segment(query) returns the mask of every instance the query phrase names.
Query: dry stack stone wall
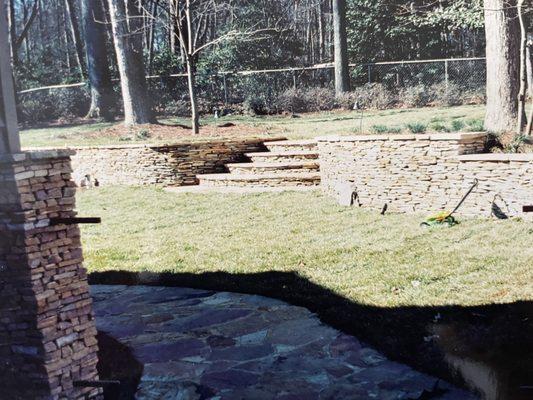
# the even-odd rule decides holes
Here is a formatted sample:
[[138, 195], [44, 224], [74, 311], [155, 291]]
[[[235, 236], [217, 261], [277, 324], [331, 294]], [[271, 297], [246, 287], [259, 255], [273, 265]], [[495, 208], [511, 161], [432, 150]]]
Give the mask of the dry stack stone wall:
[[75, 215], [75, 185], [71, 178], [70, 151], [46, 151], [12, 155], [0, 157], [0, 362], [1, 398], [12, 399], [84, 399], [100, 397], [100, 389], [88, 388], [82, 389], [74, 387], [74, 380], [97, 380], [97, 349], [96, 332], [86, 272], [82, 265], [82, 252], [80, 242], [80, 232], [77, 225], [51, 225], [50, 218], [69, 218]]
[[479, 186], [461, 209], [461, 214], [471, 216], [487, 216], [495, 215], [500, 217], [529, 216], [522, 213], [522, 206], [533, 203], [532, 171], [533, 155], [493, 155], [481, 154], [486, 138], [484, 133], [455, 133], [449, 134], [351, 136], [342, 137], [332, 136], [323, 137], [318, 140], [320, 156], [322, 186], [325, 192], [334, 196], [345, 197], [345, 191], [354, 191], [357, 195], [356, 204], [381, 210], [386, 203], [390, 210], [402, 212], [433, 212], [454, 207], [475, 180], [479, 179]]
[[123, 185], [145, 185], [182, 186], [199, 184], [196, 175], [226, 172], [224, 164], [245, 161], [245, 153], [256, 152], [265, 150], [264, 142], [281, 140], [281, 138], [269, 139], [230, 139], [168, 145], [132, 145], [85, 147], [75, 149], [77, 153], [72, 159], [75, 180], [79, 185], [87, 174], [92, 180], [96, 180], [102, 185], [118, 184]]

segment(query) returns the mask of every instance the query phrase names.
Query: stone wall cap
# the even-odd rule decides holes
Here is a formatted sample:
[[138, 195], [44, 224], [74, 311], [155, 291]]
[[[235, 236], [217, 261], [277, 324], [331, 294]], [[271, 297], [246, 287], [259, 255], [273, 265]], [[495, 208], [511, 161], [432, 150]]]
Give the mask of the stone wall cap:
[[72, 149], [49, 149], [45, 150], [36, 150], [25, 152], [31, 160], [40, 160], [60, 158], [67, 158], [76, 154], [76, 151]]
[[390, 134], [368, 135], [350, 135], [344, 136], [336, 135], [332, 135], [317, 137], [316, 140], [320, 142], [345, 142], [368, 141], [384, 141], [388, 140], [393, 141], [420, 140], [445, 141], [470, 141], [472, 140], [486, 137], [486, 133], [482, 132], [464, 133], [466, 132], [459, 132], [457, 133], [425, 134]]
[[430, 134], [430, 140], [437, 141], [445, 141], [449, 140], [466, 141], [486, 137], [486, 132], [458, 132], [456, 133], [450, 133]]
[[26, 154], [22, 153], [16, 153], [14, 154], [8, 153], [4, 154], [0, 154], [0, 164], [7, 164], [15, 162], [21, 162], [26, 160]]
[[[232, 137], [192, 141], [184, 139], [180, 141], [164, 143], [130, 143], [120, 144], [98, 145], [76, 146], [70, 146], [65, 148], [66, 151], [87, 150], [97, 150], [102, 149], [109, 150], [132, 149], [141, 149], [145, 148], [154, 149], [166, 148], [182, 146], [188, 146], [231, 143], [260, 143], [286, 140], [286, 137], [281, 136], [271, 137], [258, 137]], [[37, 151], [43, 151], [56, 150], [58, 149], [46, 148], [28, 148], [24, 150]]]
[[0, 164], [16, 163], [25, 161], [30, 160], [36, 161], [43, 160], [64, 158], [68, 158], [76, 154], [76, 151], [69, 149], [25, 149], [22, 153], [8, 154], [0, 154]]
[[488, 153], [484, 154], [478, 154], [462, 155], [458, 156], [458, 160], [462, 162], [509, 162], [513, 161], [518, 162], [533, 162], [533, 153], [520, 153], [516, 154], [502, 153]]

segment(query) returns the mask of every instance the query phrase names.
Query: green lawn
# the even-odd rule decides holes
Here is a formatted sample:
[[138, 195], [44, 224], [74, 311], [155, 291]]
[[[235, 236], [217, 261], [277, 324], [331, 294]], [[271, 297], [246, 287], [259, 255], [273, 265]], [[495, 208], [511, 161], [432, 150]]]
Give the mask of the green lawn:
[[83, 228], [83, 243], [89, 271], [117, 270], [192, 273], [219, 271], [234, 274], [274, 271], [295, 271], [310, 281], [360, 303], [382, 306], [415, 305], [419, 306], [457, 304], [472, 305], [533, 299], [533, 228], [531, 223], [511, 221], [467, 220], [455, 228], [427, 230], [418, 226], [422, 217], [392, 214], [383, 217], [374, 212], [337, 206], [332, 199], [316, 193], [295, 193], [242, 195], [218, 194], [175, 194], [156, 189], [115, 187], [87, 191], [79, 193], [79, 208], [82, 215], [103, 217], [103, 224]]
[[221, 194], [178, 194], [152, 188], [111, 187], [79, 192], [78, 204], [82, 216], [102, 216], [103, 224], [83, 227], [83, 246], [92, 283], [121, 284], [153, 284], [261, 294], [309, 308], [325, 322], [371, 344], [390, 358], [461, 385], [461, 376], [449, 367], [447, 355], [466, 360], [466, 375], [472, 376], [470, 365], [499, 379], [502, 390], [509, 391], [509, 399], [527, 399], [518, 393], [520, 386], [533, 381], [533, 236], [533, 224], [520, 221], [463, 220], [457, 227], [428, 230], [418, 226], [423, 216], [394, 215], [380, 216], [378, 212], [337, 206], [333, 200], [317, 193]]
[[[406, 125], [419, 123], [427, 126], [428, 131], [467, 129], [465, 130], [478, 130], [483, 121], [485, 106], [459, 106], [461, 107], [378, 110], [368, 111], [363, 114], [362, 126], [359, 112], [339, 111], [304, 114], [294, 118], [287, 116], [227, 116], [217, 120], [211, 117], [202, 119], [201, 124], [212, 126], [223, 123], [231, 122], [242, 128], [242, 133], [251, 128], [263, 135], [281, 135], [290, 138], [309, 138], [329, 134], [357, 134], [361, 132], [361, 125], [363, 133], [374, 133], [379, 130], [388, 129], [395, 131], [408, 129]], [[30, 129], [22, 130], [21, 135], [23, 147], [58, 147], [84, 145], [98, 145], [115, 143], [155, 142], [153, 139], [140, 140], [134, 137], [130, 140], [124, 142], [124, 138], [132, 134], [125, 129], [124, 136], [103, 134], [102, 130], [120, 123], [96, 123], [83, 125]], [[160, 119], [163, 124], [191, 124], [187, 118]], [[187, 140], [198, 140], [193, 137]], [[165, 139], [166, 143], [171, 139]]]

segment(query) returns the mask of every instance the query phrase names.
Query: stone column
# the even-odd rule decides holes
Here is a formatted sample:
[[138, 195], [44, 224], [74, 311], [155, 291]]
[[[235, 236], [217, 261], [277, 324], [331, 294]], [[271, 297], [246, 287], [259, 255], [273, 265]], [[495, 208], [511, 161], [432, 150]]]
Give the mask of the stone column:
[[31, 153], [0, 155], [0, 362], [1, 398], [12, 399], [92, 399], [101, 397], [100, 389], [75, 387], [74, 382], [80, 380], [94, 381], [98, 379], [96, 331], [86, 272], [82, 265], [82, 252], [78, 225], [51, 225], [51, 218], [69, 218], [75, 215], [75, 185], [71, 179], [70, 151], [44, 151]]

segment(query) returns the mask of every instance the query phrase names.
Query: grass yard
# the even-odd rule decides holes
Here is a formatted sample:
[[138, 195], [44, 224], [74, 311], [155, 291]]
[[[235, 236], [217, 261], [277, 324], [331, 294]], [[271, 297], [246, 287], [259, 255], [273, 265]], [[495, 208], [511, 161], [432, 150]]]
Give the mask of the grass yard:
[[530, 222], [466, 220], [457, 228], [428, 230], [418, 227], [422, 217], [390, 214], [382, 218], [378, 213], [336, 206], [332, 199], [316, 193], [277, 193], [249, 195], [214, 194], [175, 194], [156, 189], [115, 187], [81, 192], [79, 202], [80, 214], [103, 216], [103, 225], [84, 227], [83, 234], [88, 270], [97, 271], [126, 269], [130, 271], [163, 271], [200, 273], [210, 271], [222, 271], [233, 274], [273, 271], [296, 271], [314, 283], [360, 303], [385, 307], [404, 305], [424, 306], [453, 304], [472, 305], [533, 299], [533, 227]]
[[[150, 128], [140, 127], [133, 129], [119, 129], [119, 135], [116, 128], [120, 123], [83, 123], [60, 126], [52, 126], [21, 130], [21, 139], [24, 147], [56, 147], [150, 142], [150, 143], [179, 141], [185, 138], [189, 140], [202, 140], [210, 137], [241, 136], [285, 136], [289, 138], [309, 138], [329, 134], [357, 134], [361, 132], [361, 114], [354, 111], [334, 111], [304, 114], [294, 118], [287, 116], [227, 116], [217, 120], [211, 117], [203, 118], [201, 122], [204, 126], [204, 132], [201, 137], [191, 136], [191, 131], [177, 126], [174, 131], [166, 129], [164, 135], [150, 135]], [[409, 124], [413, 127], [422, 126], [429, 131], [482, 130], [485, 107], [476, 105], [442, 108], [396, 109], [367, 111], [363, 114], [362, 133], [373, 133], [409, 131]], [[172, 118], [159, 120], [166, 125], [191, 125], [188, 118]], [[231, 123], [236, 125], [230, 128], [217, 128], [216, 125]]]
[[[480, 383], [469, 381], [468, 387], [492, 390], [484, 378], [488, 370], [501, 399], [526, 400], [519, 388], [533, 379], [533, 225], [520, 221], [465, 220], [455, 228], [427, 230], [418, 226], [422, 217], [389, 214], [383, 217], [372, 211], [337, 206], [332, 200], [317, 193], [278, 193], [247, 195], [211, 194], [177, 194], [151, 188], [112, 187], [80, 192], [79, 208], [82, 215], [103, 217], [102, 225], [83, 227], [83, 244], [91, 283], [167, 285], [260, 294], [281, 299], [311, 309], [325, 322], [370, 343], [392, 359], [407, 363], [415, 368], [463, 385], [462, 376], [472, 377], [472, 370], [479, 370]], [[457, 373], [456, 368], [465, 368], [465, 374]]]

